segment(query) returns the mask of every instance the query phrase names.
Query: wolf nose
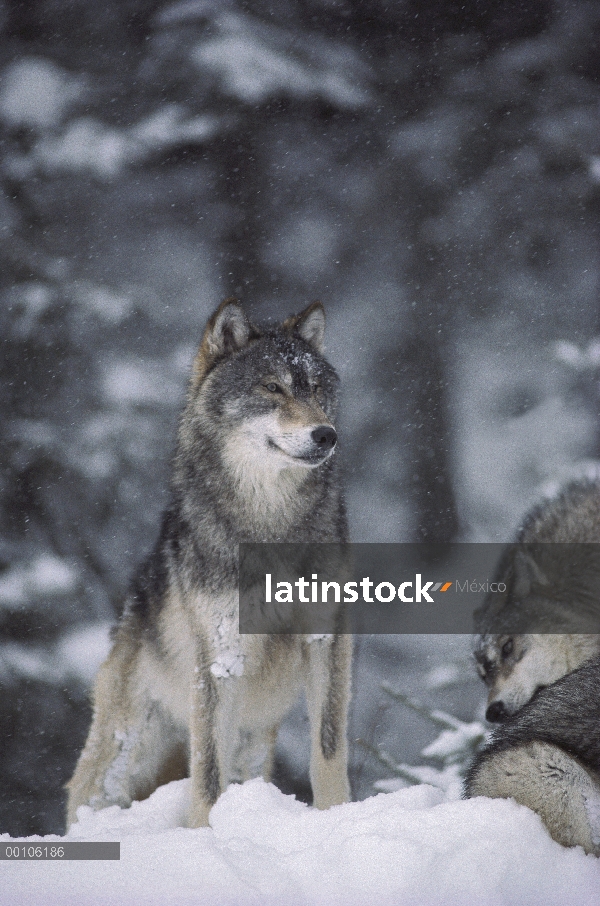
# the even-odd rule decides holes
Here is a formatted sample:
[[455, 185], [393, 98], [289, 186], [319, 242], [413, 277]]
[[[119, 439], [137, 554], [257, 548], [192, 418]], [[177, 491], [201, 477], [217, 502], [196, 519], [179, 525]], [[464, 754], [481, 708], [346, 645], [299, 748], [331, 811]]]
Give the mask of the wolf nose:
[[335, 429], [330, 426], [324, 425], [320, 425], [313, 430], [311, 434], [312, 439], [322, 452], [328, 452], [335, 446], [337, 439], [337, 435]]
[[486, 709], [486, 720], [490, 722], [502, 722], [508, 718], [508, 713], [502, 701], [495, 701]]

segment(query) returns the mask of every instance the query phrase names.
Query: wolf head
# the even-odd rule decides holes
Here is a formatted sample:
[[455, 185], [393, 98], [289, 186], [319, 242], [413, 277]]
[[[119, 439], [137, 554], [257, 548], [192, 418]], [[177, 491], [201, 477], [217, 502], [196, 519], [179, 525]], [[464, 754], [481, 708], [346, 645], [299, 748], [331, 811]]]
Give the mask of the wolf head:
[[315, 302], [302, 312], [273, 327], [256, 327], [248, 319], [241, 305], [236, 300], [230, 299], [222, 303], [209, 320], [194, 363], [187, 407], [205, 434], [209, 432], [230, 472], [243, 473], [250, 482], [260, 483], [259, 477], [287, 470], [311, 470], [322, 466], [334, 452], [337, 436], [333, 421], [337, 405], [338, 377], [323, 355], [325, 317], [322, 303]]
[[475, 616], [479, 635], [474, 652], [480, 674], [489, 689], [486, 717], [491, 721], [503, 721], [521, 709], [541, 689], [555, 682], [600, 653], [600, 636], [592, 633], [600, 617], [600, 487], [597, 482], [581, 481], [571, 483], [556, 496], [535, 507], [526, 517], [513, 545], [507, 549], [499, 565], [496, 579], [505, 585], [505, 592], [490, 594]]
[[600, 651], [599, 636], [589, 634], [491, 634], [480, 637], [475, 654], [479, 674], [489, 689], [486, 719], [492, 722], [502, 722], [517, 712], [534, 697], [536, 693], [576, 669]]

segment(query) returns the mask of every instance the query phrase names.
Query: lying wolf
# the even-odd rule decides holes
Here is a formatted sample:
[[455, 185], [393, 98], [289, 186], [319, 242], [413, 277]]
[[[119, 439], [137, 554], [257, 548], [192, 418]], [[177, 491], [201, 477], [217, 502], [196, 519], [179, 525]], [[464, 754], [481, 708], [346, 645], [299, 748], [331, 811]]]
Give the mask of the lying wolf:
[[171, 486], [171, 501], [164, 515], [158, 543], [133, 582], [108, 660], [101, 667], [94, 687], [94, 720], [69, 788], [67, 824], [76, 820], [77, 807], [84, 804], [98, 809], [114, 804], [124, 807], [150, 794], [159, 784], [188, 773], [191, 778], [190, 826], [207, 825], [210, 808], [231, 779], [243, 780], [262, 771], [268, 777], [278, 726], [303, 687], [306, 691], [311, 733], [310, 775], [315, 806], [323, 808], [349, 800], [346, 729], [350, 693], [351, 637], [341, 634], [322, 637], [238, 634], [238, 542], [346, 542], [348, 533], [334, 455], [337, 438], [334, 423], [338, 391], [337, 374], [323, 356], [324, 312], [320, 302], [275, 327], [259, 328], [250, 323], [237, 301], [225, 300], [209, 320], [194, 364], [186, 403], [180, 423]]
[[465, 792], [468, 797], [512, 798], [540, 815], [553, 838], [565, 846], [581, 845], [586, 852], [600, 855], [600, 673], [600, 659], [595, 659], [538, 692], [531, 701], [495, 731], [491, 742], [476, 757], [465, 780]]
[[[497, 579], [506, 586], [506, 593], [489, 595], [476, 615], [476, 628], [479, 634], [474, 654], [480, 675], [489, 688], [486, 718], [494, 723], [504, 720], [524, 706], [536, 692], [600, 653], [600, 634], [568, 631], [586, 616], [591, 625], [600, 625], [600, 484], [590, 481], [572, 482], [557, 497], [541, 503], [526, 518], [515, 540], [501, 563]], [[560, 624], [565, 632], [520, 634], [510, 631], [511, 625], [528, 615], [542, 629], [547, 615], [553, 626]], [[490, 626], [496, 629], [504, 623], [507, 632], [489, 631]]]
[[[501, 723], [490, 744], [477, 755], [465, 781], [466, 796], [510, 797], [539, 813], [554, 838], [564, 845], [580, 845], [588, 852], [600, 855], [600, 635], [591, 633], [517, 634], [508, 630], [518, 611], [535, 615], [535, 623], [542, 627], [545, 612], [567, 629], [585, 613], [595, 622], [600, 614], [600, 560], [595, 545], [600, 545], [600, 484], [588, 481], [570, 483], [558, 497], [543, 503], [529, 514], [517, 538], [518, 545], [510, 547], [500, 566], [499, 578], [507, 586], [505, 595], [490, 595], [477, 615], [480, 634], [475, 654], [480, 674], [490, 689], [486, 718]], [[486, 627], [505, 621], [507, 632], [486, 632]]]

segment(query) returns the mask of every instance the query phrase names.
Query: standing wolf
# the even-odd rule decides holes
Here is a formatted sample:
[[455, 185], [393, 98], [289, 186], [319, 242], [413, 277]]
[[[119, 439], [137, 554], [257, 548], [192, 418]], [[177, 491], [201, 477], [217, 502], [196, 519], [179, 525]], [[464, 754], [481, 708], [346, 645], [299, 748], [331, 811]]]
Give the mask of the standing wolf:
[[350, 693], [351, 637], [342, 634], [312, 639], [306, 636], [240, 635], [238, 631], [238, 542], [346, 542], [346, 517], [335, 467], [337, 375], [323, 356], [324, 312], [319, 302], [275, 327], [255, 328], [235, 300], [225, 300], [209, 320], [194, 364], [175, 454], [170, 503], [164, 515], [158, 543], [133, 582], [108, 660], [100, 668], [94, 690], [94, 716], [88, 739], [69, 787], [67, 824], [76, 820], [77, 807], [86, 804], [98, 809], [147, 797], [158, 785], [188, 772], [191, 778], [190, 826], [206, 826], [211, 806], [230, 780], [269, 773], [278, 725], [303, 687], [306, 691], [311, 731], [310, 775], [315, 806], [323, 808], [349, 800], [346, 728]]
[[[486, 717], [501, 724], [489, 744], [476, 757], [465, 780], [466, 796], [511, 797], [541, 815], [553, 838], [566, 846], [581, 845], [586, 851], [600, 855], [600, 634], [570, 632], [574, 621], [586, 617], [593, 626], [600, 618], [600, 484], [589, 480], [569, 484], [559, 496], [533, 509], [499, 567], [498, 580], [506, 585], [506, 594], [490, 595], [477, 615], [480, 634], [475, 654], [481, 676], [490, 688]], [[545, 616], [565, 627], [564, 634], [516, 633], [512, 629], [520, 613], [533, 617], [535, 626], [543, 629]]]

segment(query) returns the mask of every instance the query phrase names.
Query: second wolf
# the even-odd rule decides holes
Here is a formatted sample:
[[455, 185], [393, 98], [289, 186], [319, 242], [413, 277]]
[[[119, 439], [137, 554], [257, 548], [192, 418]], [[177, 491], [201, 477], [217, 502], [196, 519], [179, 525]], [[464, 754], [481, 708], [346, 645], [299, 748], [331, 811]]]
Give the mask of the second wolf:
[[600, 659], [594, 659], [545, 688], [539, 690], [532, 700], [495, 730], [491, 741], [475, 758], [465, 780], [465, 792], [468, 797], [512, 798], [536, 812], [541, 816], [552, 837], [565, 846], [582, 846], [587, 853], [600, 854]]
[[[480, 675], [489, 687], [487, 719], [494, 722], [502, 721], [521, 709], [540, 688], [546, 687], [600, 653], [600, 636], [596, 631], [585, 633], [576, 630], [583, 619], [592, 627], [600, 626], [600, 483], [589, 480], [571, 482], [556, 497], [543, 501], [529, 513], [500, 564], [497, 579], [505, 584], [507, 592], [490, 594], [476, 615], [476, 627], [479, 634], [475, 654]], [[540, 630], [521, 633], [513, 631], [523, 617]]]
[[78, 806], [86, 804], [96, 809], [115, 804], [125, 807], [149, 794], [160, 784], [189, 772], [191, 780], [190, 826], [206, 825], [211, 806], [230, 780], [269, 773], [278, 724], [303, 687], [306, 691], [311, 733], [310, 777], [315, 805], [322, 809], [349, 799], [346, 728], [350, 691], [351, 637], [342, 634], [320, 637], [239, 634], [238, 627], [238, 542], [346, 542], [347, 526], [334, 455], [338, 377], [323, 355], [324, 310], [319, 302], [274, 328], [255, 328], [235, 300], [226, 300], [211, 317], [195, 360], [175, 453], [170, 505], [164, 516], [159, 541], [133, 583], [108, 659], [100, 669], [94, 689], [94, 714], [89, 736], [70, 784], [67, 823], [75, 821]]
[[[582, 616], [597, 624], [600, 616], [600, 484], [590, 480], [569, 484], [556, 498], [543, 502], [528, 515], [513, 545], [502, 560], [497, 578], [507, 586], [505, 595], [490, 595], [478, 615], [480, 634], [475, 654], [481, 676], [490, 688], [486, 718], [500, 724], [491, 741], [476, 757], [466, 778], [465, 791], [468, 796], [510, 797], [539, 813], [554, 839], [566, 846], [582, 845], [586, 852], [600, 854], [600, 634], [569, 632]], [[546, 618], [565, 627], [564, 633], [517, 633], [511, 628], [522, 614], [533, 620], [534, 626], [543, 629]]]

